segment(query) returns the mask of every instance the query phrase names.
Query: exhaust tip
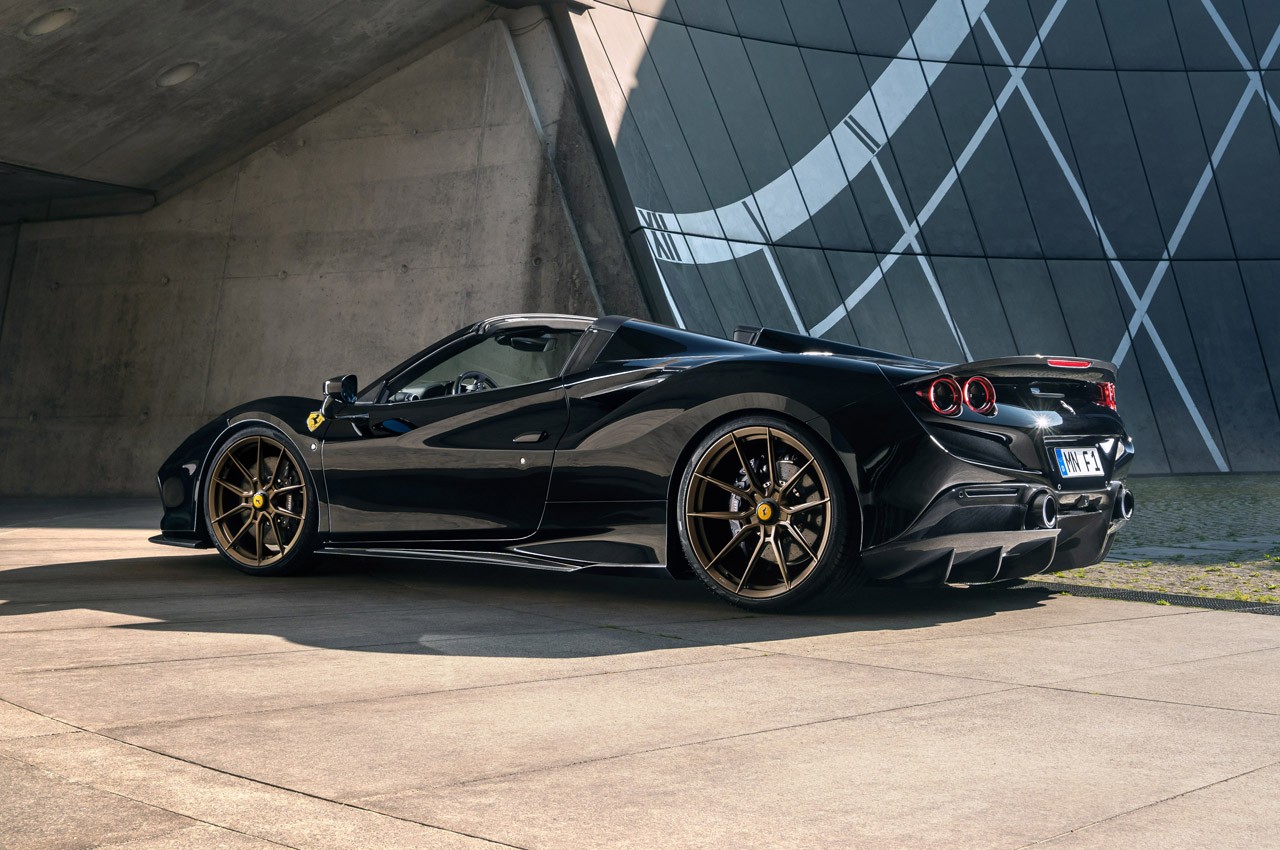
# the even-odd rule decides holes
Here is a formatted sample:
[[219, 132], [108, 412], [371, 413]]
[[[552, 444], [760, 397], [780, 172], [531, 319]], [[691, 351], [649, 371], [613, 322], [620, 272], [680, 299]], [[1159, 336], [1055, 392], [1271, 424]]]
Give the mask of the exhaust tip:
[[1056, 527], [1058, 518], [1057, 502], [1053, 495], [1047, 492], [1042, 492], [1033, 498], [1029, 506], [1027, 524], [1029, 528], [1052, 529]]
[[1116, 497], [1113, 512], [1113, 519], [1122, 520], [1128, 520], [1133, 516], [1135, 505], [1135, 501], [1132, 491], [1124, 487]]

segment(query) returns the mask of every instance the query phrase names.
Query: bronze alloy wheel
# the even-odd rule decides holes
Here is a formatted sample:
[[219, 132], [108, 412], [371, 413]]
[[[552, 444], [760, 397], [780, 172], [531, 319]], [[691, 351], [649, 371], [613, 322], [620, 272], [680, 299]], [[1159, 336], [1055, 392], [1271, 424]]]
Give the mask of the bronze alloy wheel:
[[812, 577], [830, 546], [833, 521], [831, 487], [819, 462], [801, 440], [782, 429], [765, 425], [747, 425], [727, 431], [699, 455], [689, 477], [683, 507], [689, 547], [707, 576], [737, 598], [764, 600], [789, 594]]
[[248, 434], [237, 439], [220, 454], [212, 473], [208, 490], [208, 516], [210, 529], [221, 551], [239, 567], [251, 570], [270, 568], [289, 558], [305, 535], [311, 509], [306, 476], [297, 459], [283, 443], [267, 434]]

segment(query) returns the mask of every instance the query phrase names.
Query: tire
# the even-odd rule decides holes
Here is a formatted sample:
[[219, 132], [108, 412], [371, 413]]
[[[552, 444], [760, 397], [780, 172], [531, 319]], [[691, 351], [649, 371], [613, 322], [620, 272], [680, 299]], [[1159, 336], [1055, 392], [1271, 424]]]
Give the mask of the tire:
[[693, 451], [681, 477], [675, 514], [680, 545], [696, 577], [716, 596], [747, 611], [774, 612], [836, 604], [861, 583], [862, 574], [858, 554], [857, 518], [844, 472], [825, 442], [801, 426], [776, 417], [750, 416], [730, 421], [708, 434]]
[[203, 515], [209, 537], [226, 560], [245, 574], [267, 576], [293, 574], [304, 571], [310, 563], [317, 539], [317, 514], [314, 480], [295, 445], [277, 429], [257, 425], [236, 432], [219, 447], [204, 482]]

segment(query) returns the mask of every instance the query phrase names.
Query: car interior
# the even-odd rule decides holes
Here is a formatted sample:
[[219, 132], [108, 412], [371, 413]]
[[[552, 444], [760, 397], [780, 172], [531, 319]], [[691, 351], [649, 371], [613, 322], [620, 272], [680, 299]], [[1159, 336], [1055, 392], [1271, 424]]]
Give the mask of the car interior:
[[464, 344], [462, 348], [438, 353], [411, 368], [388, 387], [387, 403], [399, 403], [462, 394], [541, 381], [559, 375], [583, 332], [579, 330], [523, 328], [517, 331], [499, 332]]

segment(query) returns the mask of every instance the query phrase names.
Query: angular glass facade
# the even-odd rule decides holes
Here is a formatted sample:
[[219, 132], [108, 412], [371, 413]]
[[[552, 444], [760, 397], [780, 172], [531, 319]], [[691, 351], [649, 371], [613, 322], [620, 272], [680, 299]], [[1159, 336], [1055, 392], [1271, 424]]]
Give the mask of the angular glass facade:
[[1280, 104], [1280, 5], [1272, 0], [630, 0], [599, 0], [570, 18], [586, 91], [594, 94], [631, 236], [649, 267], [651, 298], [668, 321], [726, 336], [740, 323], [764, 324], [927, 357], [957, 361], [1021, 353], [1077, 354], [1113, 360], [1121, 366], [1120, 407], [1139, 441], [1138, 472], [1280, 470], [1280, 334], [1272, 325], [1280, 309]]

